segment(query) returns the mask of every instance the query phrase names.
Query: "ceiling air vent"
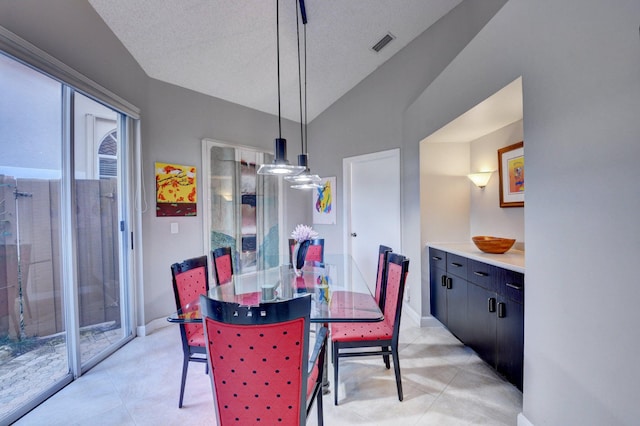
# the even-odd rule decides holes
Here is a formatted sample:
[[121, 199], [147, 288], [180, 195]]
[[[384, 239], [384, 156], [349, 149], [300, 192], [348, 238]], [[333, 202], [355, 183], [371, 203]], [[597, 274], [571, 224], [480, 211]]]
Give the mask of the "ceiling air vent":
[[385, 46], [393, 40], [396, 38], [390, 33], [388, 33], [380, 39], [371, 49], [375, 51], [377, 53], [381, 51]]

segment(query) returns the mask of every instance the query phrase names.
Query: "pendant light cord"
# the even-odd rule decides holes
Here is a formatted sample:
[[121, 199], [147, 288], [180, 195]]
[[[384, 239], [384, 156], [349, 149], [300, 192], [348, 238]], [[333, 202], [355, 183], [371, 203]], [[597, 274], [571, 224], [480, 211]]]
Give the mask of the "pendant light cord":
[[304, 131], [305, 151], [308, 155], [308, 146], [307, 123], [307, 42], [306, 21], [303, 26], [304, 36]]
[[280, 57], [279, 34], [279, 0], [276, 0], [276, 24], [277, 46], [277, 68], [278, 90], [278, 116], [279, 136], [280, 140], [282, 138], [281, 129], [281, 116], [280, 83]]
[[[299, 19], [299, 5], [298, 0], [294, 0], [296, 4], [296, 22], [298, 58], [298, 68], [299, 86], [299, 90], [300, 120], [301, 144], [301, 154], [305, 154], [304, 134], [303, 121], [302, 91], [301, 63], [300, 56], [300, 42]], [[305, 93], [306, 91], [306, 79], [305, 81]], [[305, 94], [305, 104], [306, 102], [306, 92]], [[305, 74], [306, 72], [306, 66], [305, 68]]]

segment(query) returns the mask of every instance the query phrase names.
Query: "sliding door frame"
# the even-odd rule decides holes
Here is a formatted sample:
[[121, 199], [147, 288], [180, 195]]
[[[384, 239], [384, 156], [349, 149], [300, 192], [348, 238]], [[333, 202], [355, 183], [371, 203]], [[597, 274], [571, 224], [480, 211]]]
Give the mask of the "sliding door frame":
[[[136, 107], [33, 45], [0, 26], [0, 53], [62, 84], [61, 100], [63, 112], [62, 134], [61, 212], [61, 222], [60, 249], [63, 254], [61, 262], [62, 297], [64, 301], [63, 314], [65, 325], [69, 372], [36, 396], [19, 407], [2, 420], [10, 423], [18, 419], [118, 349], [136, 336], [136, 324], [144, 319], [142, 294], [142, 203], [142, 171], [140, 117], [140, 110]], [[118, 217], [120, 233], [118, 232], [120, 294], [121, 305], [120, 309], [122, 337], [83, 364], [80, 355], [80, 330], [77, 276], [77, 253], [76, 206], [74, 170], [74, 97], [77, 92], [118, 112], [118, 181]]]

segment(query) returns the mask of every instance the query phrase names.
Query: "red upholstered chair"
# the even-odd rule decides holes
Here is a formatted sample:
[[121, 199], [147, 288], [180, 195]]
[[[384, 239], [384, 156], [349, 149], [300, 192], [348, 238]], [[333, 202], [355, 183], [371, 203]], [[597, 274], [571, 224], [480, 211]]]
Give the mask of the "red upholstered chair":
[[317, 402], [318, 425], [323, 425], [321, 386], [325, 352], [327, 329], [323, 327], [317, 332], [312, 354], [309, 358], [310, 333], [309, 335], [311, 297], [307, 296], [274, 303], [263, 303], [258, 306], [248, 307], [233, 303], [219, 301], [201, 296], [200, 307], [203, 315], [209, 367], [218, 426], [267, 424], [298, 425], [305, 423], [315, 398]]
[[314, 239], [309, 241], [311, 241], [306, 253], [305, 261], [324, 263], [324, 239]]
[[[323, 263], [324, 261], [324, 239], [312, 239], [309, 244], [305, 258], [305, 261]], [[295, 239], [289, 239], [290, 253], [290, 264], [292, 264], [293, 259], [293, 253], [295, 245]]]
[[375, 294], [374, 295], [376, 301], [382, 310], [384, 309], [384, 299], [385, 301], [384, 293], [386, 289], [383, 286], [384, 280], [384, 276], [386, 272], [386, 267], [388, 254], [392, 252], [392, 248], [387, 246], [381, 245], [379, 247], [378, 266], [376, 280]]
[[216, 285], [225, 283], [231, 280], [233, 274], [232, 247], [222, 247], [212, 251], [212, 263], [214, 271], [214, 275], [216, 280]]
[[[393, 250], [391, 248], [380, 244], [379, 249], [378, 262], [376, 278], [376, 283], [374, 297], [376, 302], [382, 311], [384, 308], [384, 292], [385, 290], [383, 284], [385, 283], [384, 276], [386, 272], [387, 255]], [[334, 291], [332, 297], [333, 300], [332, 305], [334, 309], [340, 309], [344, 307], [343, 305], [350, 307], [357, 307], [360, 305], [369, 306], [368, 300], [364, 301], [359, 300], [362, 298], [369, 298], [369, 294], [364, 294], [341, 291]]]
[[[396, 253], [388, 253], [387, 258], [385, 280], [382, 287], [386, 287], [386, 292], [383, 312], [384, 321], [376, 323], [334, 323], [330, 324], [332, 345], [332, 356], [334, 367], [334, 404], [338, 405], [338, 383], [339, 359], [345, 357], [383, 355], [387, 368], [390, 368], [388, 356], [392, 354], [399, 401], [403, 400], [403, 396], [398, 351], [399, 332], [402, 302], [409, 262], [404, 256]], [[365, 351], [353, 351], [354, 348], [367, 348]], [[380, 347], [380, 350], [373, 351], [368, 348]], [[347, 348], [349, 351], [340, 351]]]
[[[187, 304], [197, 299], [199, 295], [206, 294], [209, 289], [208, 278], [207, 255], [190, 259], [171, 265], [171, 269], [176, 307], [179, 311]], [[202, 324], [195, 323], [180, 324], [180, 329], [183, 352], [183, 362], [181, 384], [179, 400], [179, 407], [182, 408], [187, 371], [189, 362], [193, 362], [206, 363], [206, 351], [203, 327]]]

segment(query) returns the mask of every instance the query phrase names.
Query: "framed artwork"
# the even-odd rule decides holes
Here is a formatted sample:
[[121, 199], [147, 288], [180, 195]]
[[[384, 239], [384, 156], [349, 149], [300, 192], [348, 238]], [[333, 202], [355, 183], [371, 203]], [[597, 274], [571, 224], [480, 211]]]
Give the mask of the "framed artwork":
[[498, 150], [499, 179], [500, 207], [524, 207], [525, 183], [524, 152], [523, 143], [522, 141], [515, 144], [502, 148]]
[[156, 189], [156, 214], [158, 217], [171, 216], [196, 216], [197, 212], [196, 167], [165, 163], [156, 162], [155, 167]]
[[336, 224], [336, 208], [335, 203], [336, 177], [329, 177], [327, 178], [323, 178], [319, 185], [321, 186], [315, 190], [312, 201], [313, 215], [313, 224]]

